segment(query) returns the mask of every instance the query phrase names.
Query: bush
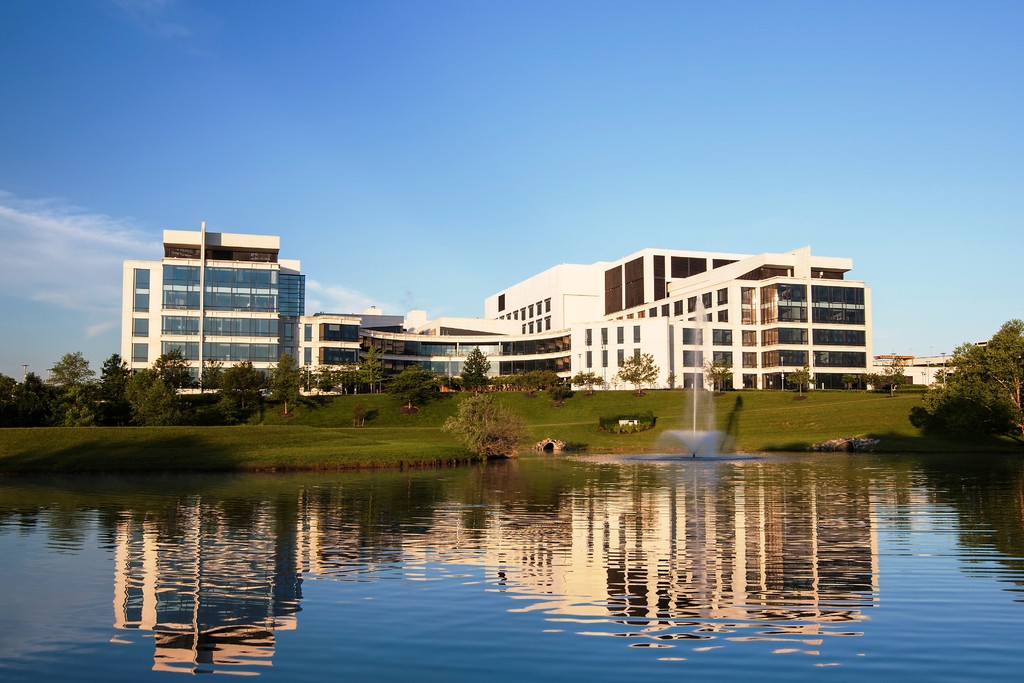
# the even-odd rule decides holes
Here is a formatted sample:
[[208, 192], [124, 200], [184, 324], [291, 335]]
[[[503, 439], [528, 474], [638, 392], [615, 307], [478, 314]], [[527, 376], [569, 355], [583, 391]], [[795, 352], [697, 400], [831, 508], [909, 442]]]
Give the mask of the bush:
[[[656, 422], [656, 418], [650, 410], [642, 413], [624, 414], [613, 416], [604, 416], [599, 418], [599, 424], [602, 431], [618, 434], [625, 434], [645, 431], [654, 427]], [[619, 424], [623, 420], [627, 420], [636, 421], [636, 424]]]
[[443, 426], [443, 430], [454, 434], [473, 455], [488, 457], [511, 457], [517, 454], [520, 442], [524, 437], [525, 433], [522, 420], [497, 402], [493, 394], [483, 393], [465, 398], [460, 404], [456, 415], [448, 418]]

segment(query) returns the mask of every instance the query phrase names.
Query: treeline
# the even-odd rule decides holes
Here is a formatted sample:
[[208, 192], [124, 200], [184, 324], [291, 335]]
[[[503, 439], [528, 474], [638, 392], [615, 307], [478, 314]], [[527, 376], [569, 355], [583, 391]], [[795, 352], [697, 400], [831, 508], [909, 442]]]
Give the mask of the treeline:
[[118, 354], [113, 354], [104, 362], [98, 378], [80, 351], [66, 354], [51, 368], [45, 381], [34, 373], [27, 373], [22, 383], [0, 374], [0, 423], [1, 427], [168, 425], [205, 425], [234, 424], [248, 420], [265, 408], [265, 397], [270, 396], [283, 405], [286, 413], [299, 397], [303, 374], [293, 358], [285, 353], [269, 376], [256, 369], [247, 361], [225, 369], [220, 363], [206, 364], [198, 382], [192, 375], [188, 361], [176, 349], [159, 357], [150, 369], [132, 371]]

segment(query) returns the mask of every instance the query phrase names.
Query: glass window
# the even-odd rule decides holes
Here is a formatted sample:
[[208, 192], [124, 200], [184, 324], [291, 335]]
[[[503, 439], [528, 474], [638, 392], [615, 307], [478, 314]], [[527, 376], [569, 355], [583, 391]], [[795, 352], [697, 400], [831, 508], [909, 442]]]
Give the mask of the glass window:
[[292, 323], [283, 323], [283, 336], [284, 340], [289, 342], [294, 340], [294, 329]]
[[618, 326], [616, 332], [616, 339], [618, 344], [624, 343], [624, 327]]
[[607, 368], [608, 366], [608, 351], [606, 350], [602, 350], [601, 355], [602, 363], [602, 367]]
[[534, 317], [535, 313], [534, 305], [530, 304], [528, 308], [528, 317], [530, 318]]
[[131, 345], [132, 351], [132, 362], [148, 362], [148, 343], [134, 343]]
[[592, 346], [592, 329], [587, 328], [589, 329], [585, 329], [585, 346]]
[[621, 367], [624, 361], [624, 349], [617, 349], [617, 365]]
[[633, 343], [640, 343], [641, 339], [641, 327], [638, 325], [633, 327]]
[[139, 318], [137, 319], [133, 319], [132, 324], [132, 336], [137, 337], [148, 337], [149, 331], [149, 320], [146, 318]]
[[722, 351], [713, 351], [713, 361], [716, 363], [723, 363], [731, 366], [733, 362], [733, 356], [732, 352]]
[[712, 344], [716, 346], [731, 346], [733, 342], [733, 337], [732, 330], [726, 329], [716, 329], [712, 331]]
[[722, 309], [717, 312], [717, 322], [728, 322], [729, 318], [728, 309]]
[[545, 309], [546, 313], [551, 311], [551, 299], [549, 298], [544, 301]]
[[[669, 312], [669, 304], [663, 304], [661, 307], [661, 315], [664, 317], [668, 317], [670, 313]], [[681, 302], [676, 302], [679, 303]]]
[[683, 345], [703, 345], [703, 330], [698, 330], [691, 328], [683, 328], [682, 333], [682, 341]]
[[312, 342], [312, 324], [304, 324], [304, 342]]
[[592, 360], [592, 351], [587, 350], [585, 355], [586, 361], [586, 367], [590, 369], [593, 365]]
[[304, 347], [303, 352], [304, 350], [304, 365], [308, 366], [312, 364], [312, 347]]
[[708, 309], [712, 307], [712, 294], [709, 292], [701, 295], [701, 302], [704, 309]]
[[757, 368], [757, 352], [742, 352], [742, 363], [744, 368]]
[[696, 311], [697, 307], [697, 298], [698, 297], [694, 296], [687, 299], [687, 312], [692, 313]]
[[728, 303], [728, 288], [724, 288], [717, 290], [717, 305], [724, 305]]
[[546, 316], [544, 320], [545, 329], [546, 331], [551, 329], [551, 318], [550, 316]]
[[532, 334], [534, 333], [534, 327], [535, 325], [533, 321], [529, 322], [529, 333]]
[[744, 330], [741, 332], [742, 344], [744, 346], [757, 346], [757, 334], [755, 330]]
[[608, 332], [607, 328], [601, 328], [601, 345], [607, 345], [608, 341]]

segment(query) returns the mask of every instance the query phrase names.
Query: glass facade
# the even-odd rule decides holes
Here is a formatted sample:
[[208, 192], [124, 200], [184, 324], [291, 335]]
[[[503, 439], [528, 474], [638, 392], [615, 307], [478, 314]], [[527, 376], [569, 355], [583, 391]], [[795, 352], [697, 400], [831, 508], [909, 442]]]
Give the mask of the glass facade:
[[194, 316], [162, 316], [161, 329], [163, 335], [198, 335], [199, 329], [199, 318]]
[[204, 322], [204, 333], [213, 336], [236, 336], [277, 338], [279, 334], [279, 323], [277, 319], [259, 319], [216, 317], [207, 317]]
[[[236, 268], [208, 267], [206, 271], [205, 294], [205, 307], [210, 310], [278, 312], [278, 272], [274, 270]], [[185, 268], [180, 266], [165, 266], [165, 270], [169, 268]]]
[[814, 367], [841, 367], [862, 368], [866, 367], [866, 356], [865, 352], [842, 351], [814, 351]]
[[849, 324], [864, 325], [866, 320], [864, 291], [862, 288], [836, 286], [814, 285], [812, 289], [813, 321], [817, 323], [838, 324]]
[[359, 325], [335, 324], [324, 323], [320, 325], [320, 341], [359, 341]]
[[764, 325], [779, 322], [807, 322], [807, 285], [781, 283], [767, 286], [761, 288], [761, 321]]
[[806, 328], [772, 328], [761, 331], [762, 346], [770, 346], [782, 344], [801, 345], [805, 345], [809, 342]]
[[163, 280], [162, 309], [199, 310], [200, 305], [199, 292], [199, 283], [200, 275], [199, 266], [163, 265]]
[[338, 365], [349, 364], [355, 364], [359, 362], [359, 353], [358, 349], [352, 348], [325, 348], [320, 348], [320, 364]]
[[305, 308], [304, 297], [304, 282], [305, 276], [300, 274], [279, 274], [279, 315], [284, 316], [296, 317], [304, 315]]
[[852, 329], [843, 329], [839, 330], [825, 329], [813, 329], [813, 341], [815, 345], [833, 345], [866, 346], [866, 334], [864, 330]]
[[805, 350], [783, 350], [762, 351], [762, 367], [767, 368], [785, 366], [791, 366], [802, 367], [808, 363], [808, 352]]
[[278, 344], [213, 342], [204, 342], [204, 358], [208, 360], [229, 361], [238, 361], [247, 360], [253, 362], [271, 362], [279, 360], [280, 355]]

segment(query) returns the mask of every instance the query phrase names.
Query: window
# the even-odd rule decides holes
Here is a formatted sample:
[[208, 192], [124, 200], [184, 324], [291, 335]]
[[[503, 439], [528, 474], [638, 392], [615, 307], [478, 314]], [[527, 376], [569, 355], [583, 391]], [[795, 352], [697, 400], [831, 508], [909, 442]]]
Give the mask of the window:
[[284, 340], [289, 342], [294, 340], [294, 326], [288, 322], [283, 325], [283, 336]]
[[608, 366], [608, 351], [606, 350], [602, 350], [601, 354], [602, 362], [602, 367], [607, 368]]
[[866, 340], [865, 330], [851, 329], [836, 330], [826, 329], [815, 329], [813, 332], [813, 341], [815, 345], [834, 345], [865, 346]]
[[500, 294], [498, 298], [497, 310], [500, 312], [505, 310], [505, 294]]
[[648, 317], [652, 318], [657, 317], [658, 313], [658, 307], [654, 307], [649, 309], [648, 313]]
[[551, 328], [551, 318], [550, 316], [546, 316], [544, 320], [545, 330], [550, 330]]
[[720, 364], [726, 364], [732, 367], [733, 360], [733, 356], [732, 352], [722, 351], [713, 351], [713, 362]]
[[137, 312], [149, 312], [150, 281], [150, 271], [147, 269], [134, 269], [134, 301], [133, 310]]
[[712, 307], [712, 294], [709, 292], [701, 295], [701, 301], [703, 309], [708, 309]]
[[814, 365], [817, 367], [841, 367], [862, 368], [866, 367], [866, 354], [863, 352], [839, 351], [814, 351]]
[[312, 347], [304, 347], [303, 352], [304, 350], [304, 357], [303, 359], [304, 365], [308, 366], [312, 364]]
[[137, 319], [133, 319], [132, 324], [132, 337], [148, 337], [149, 333], [149, 320], [146, 318], [139, 318]]
[[304, 342], [312, 342], [312, 324], [304, 324]]
[[744, 346], [757, 346], [757, 334], [755, 330], [744, 330], [741, 332], [742, 344]]
[[712, 344], [715, 346], [731, 346], [733, 342], [733, 337], [732, 330], [726, 329], [716, 329], [712, 331]]
[[[669, 304], [663, 304], [661, 307], [661, 314], [664, 318], [669, 316]], [[682, 302], [676, 302], [677, 304]]]
[[673, 316], [680, 316], [684, 314], [684, 308], [683, 310], [684, 303], [682, 300], [680, 300], [673, 302]]
[[592, 329], [587, 328], [589, 329], [585, 329], [585, 346], [592, 346]]
[[532, 321], [530, 322], [529, 323], [529, 333], [532, 334], [534, 333], [535, 325], [536, 324]]
[[683, 350], [683, 366], [687, 368], [693, 368], [702, 367], [704, 363], [703, 351]]
[[617, 364], [620, 368], [623, 364], [624, 360], [624, 353], [625, 355], [624, 349], [617, 349]]
[[699, 330], [691, 328], [682, 328], [682, 341], [683, 345], [703, 345], [703, 330]]
[[687, 312], [692, 313], [696, 311], [697, 307], [697, 298], [698, 297], [694, 296], [687, 299]]
[[132, 351], [132, 362], [136, 362], [143, 363], [148, 362], [148, 343], [134, 343], [131, 345]]
[[551, 299], [549, 298], [545, 299], [544, 303], [545, 309], [545, 313], [550, 312], [551, 310]]
[[728, 309], [722, 309], [717, 312], [717, 322], [723, 322], [727, 323], [729, 319]]
[[586, 366], [587, 368], [591, 368], [593, 364], [592, 363], [592, 351], [587, 350], [585, 355], [586, 361]]
[[633, 343], [640, 343], [641, 339], [641, 327], [638, 325], [633, 327]]
[[534, 304], [530, 304], [528, 308], [528, 316], [529, 318], [533, 318], [535, 314]]
[[608, 332], [607, 328], [601, 328], [601, 342], [602, 346], [607, 345], [608, 341]]
[[757, 352], [742, 352], [742, 363], [744, 368], [757, 368]]
[[617, 344], [624, 344], [624, 327], [618, 326], [616, 332], [616, 336]]
[[728, 288], [718, 289], [716, 294], [717, 296], [717, 306], [726, 305], [728, 302]]

